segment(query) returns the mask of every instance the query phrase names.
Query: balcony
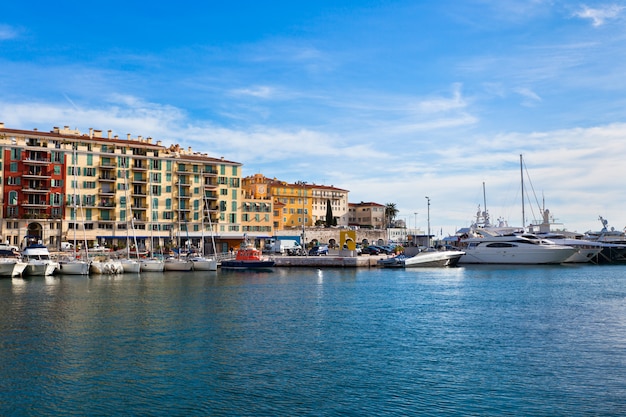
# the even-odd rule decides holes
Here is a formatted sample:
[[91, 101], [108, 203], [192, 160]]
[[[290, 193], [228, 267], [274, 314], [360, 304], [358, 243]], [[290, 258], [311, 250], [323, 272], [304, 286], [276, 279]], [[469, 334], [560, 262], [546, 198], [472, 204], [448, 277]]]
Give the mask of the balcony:
[[50, 190], [49, 188], [37, 187], [33, 187], [27, 186], [21, 190], [23, 191], [21, 192], [28, 194], [47, 194], [51, 191]]
[[110, 217], [104, 216], [100, 216], [98, 220], [100, 222], [114, 222], [116, 221], [116, 217], [114, 216], [108, 216]]
[[46, 200], [36, 199], [31, 199], [27, 200], [22, 201], [22, 207], [29, 208], [45, 208], [49, 207], [49, 205]]
[[99, 195], [112, 196], [116, 195], [115, 194], [115, 190], [111, 188], [100, 188], [98, 192]]
[[114, 182], [118, 179], [116, 177], [106, 176], [101, 176], [97, 178], [99, 181], [108, 182]]
[[131, 178], [131, 182], [134, 183], [138, 183], [143, 184], [147, 183], [147, 178], [143, 176], [134, 176]]
[[25, 179], [50, 179], [51, 177], [50, 173], [46, 170], [39, 168], [34, 168], [36, 169], [31, 169], [24, 172], [23, 171], [22, 177]]
[[28, 157], [22, 161], [25, 165], [36, 166], [42, 166], [47, 165], [51, 163], [50, 157], [40, 157], [34, 158]]
[[104, 161], [100, 163], [100, 168], [106, 170], [111, 170], [116, 168], [116, 165], [115, 161]]

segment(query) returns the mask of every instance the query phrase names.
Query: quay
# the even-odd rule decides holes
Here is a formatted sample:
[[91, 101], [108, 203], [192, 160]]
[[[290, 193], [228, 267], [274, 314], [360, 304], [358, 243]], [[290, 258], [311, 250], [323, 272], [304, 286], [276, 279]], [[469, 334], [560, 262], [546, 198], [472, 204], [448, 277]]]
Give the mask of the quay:
[[340, 267], [353, 268], [364, 267], [369, 268], [378, 266], [377, 264], [378, 260], [387, 258], [392, 255], [372, 255], [350, 256], [341, 256], [336, 250], [334, 254], [332, 251], [329, 255], [315, 256], [274, 256], [275, 267]]

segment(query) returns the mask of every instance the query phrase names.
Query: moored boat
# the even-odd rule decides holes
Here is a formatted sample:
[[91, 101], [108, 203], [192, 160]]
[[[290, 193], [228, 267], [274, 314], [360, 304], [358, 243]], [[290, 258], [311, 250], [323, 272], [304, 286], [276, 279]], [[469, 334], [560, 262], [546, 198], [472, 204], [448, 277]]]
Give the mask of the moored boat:
[[66, 275], [89, 275], [90, 271], [90, 264], [88, 261], [79, 259], [76, 257], [67, 257], [59, 260], [59, 273]]
[[263, 256], [261, 251], [244, 243], [237, 251], [234, 259], [225, 260], [221, 261], [221, 269], [246, 269], [250, 270], [261, 269], [265, 269], [273, 267], [275, 263], [273, 259], [267, 258]]
[[94, 274], [113, 275], [122, 274], [124, 271], [122, 264], [119, 260], [109, 259], [99, 259], [91, 262], [90, 268], [90, 272]]
[[144, 258], [146, 259], [141, 259], [140, 264], [140, 268], [141, 272], [160, 272], [164, 271], [164, 262], [162, 259], [152, 258]]
[[49, 251], [45, 245], [38, 243], [31, 243], [23, 250], [22, 254], [23, 260], [28, 264], [24, 270], [24, 275], [33, 276], [44, 276], [53, 275], [58, 268], [59, 264], [51, 259]]
[[213, 259], [206, 258], [202, 256], [192, 256], [188, 258], [192, 262], [194, 271], [217, 271], [217, 261]]
[[461, 241], [465, 254], [459, 258], [459, 264], [557, 264], [562, 263], [577, 251], [569, 246], [559, 245], [539, 239], [533, 239], [515, 234], [499, 235], [491, 235], [485, 230], [479, 230], [480, 237], [470, 237]]
[[172, 271], [187, 272], [192, 271], [193, 267], [193, 262], [190, 260], [174, 257], [170, 257], [165, 259], [164, 266], [164, 271]]
[[427, 267], [453, 267], [457, 265], [459, 260], [464, 254], [466, 252], [455, 250], [435, 250], [434, 249], [420, 252], [413, 256], [408, 257], [403, 254], [398, 255], [394, 257], [380, 260], [378, 264], [383, 267], [390, 268]]
[[140, 273], [141, 267], [141, 266], [140, 262], [134, 259], [124, 258], [119, 260], [122, 266], [123, 272], [124, 273], [136, 273], [134, 274]]
[[27, 266], [27, 263], [23, 261], [18, 251], [17, 252], [15, 247], [11, 247], [8, 245], [0, 245], [0, 276], [5, 277], [13, 277], [22, 275], [22, 274]]

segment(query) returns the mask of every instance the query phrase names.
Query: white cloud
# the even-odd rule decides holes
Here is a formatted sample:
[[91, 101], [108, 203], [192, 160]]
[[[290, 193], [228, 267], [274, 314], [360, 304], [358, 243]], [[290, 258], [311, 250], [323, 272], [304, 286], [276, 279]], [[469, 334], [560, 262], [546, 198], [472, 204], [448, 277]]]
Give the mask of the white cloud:
[[19, 30], [13, 27], [8, 25], [0, 24], [0, 41], [14, 39], [18, 37], [20, 32]]
[[534, 105], [542, 100], [540, 96], [530, 89], [528, 88], [518, 88], [513, 91], [522, 96], [524, 100], [522, 102], [523, 105], [528, 106], [532, 106]]
[[606, 20], [615, 18], [619, 16], [624, 8], [623, 6], [614, 5], [610, 5], [602, 8], [593, 8], [586, 6], [582, 6], [581, 10], [574, 13], [574, 16], [585, 19], [591, 19], [593, 26], [598, 27], [604, 24]]
[[416, 107], [419, 112], [426, 113], [444, 112], [461, 109], [466, 107], [467, 103], [462, 94], [460, 84], [457, 83], [453, 85], [452, 97], [446, 98], [440, 97], [427, 100], [423, 100], [418, 103]]
[[242, 96], [252, 96], [252, 97], [268, 99], [273, 97], [276, 91], [276, 89], [272, 87], [268, 86], [254, 86], [252, 87], [232, 90], [232, 94]]

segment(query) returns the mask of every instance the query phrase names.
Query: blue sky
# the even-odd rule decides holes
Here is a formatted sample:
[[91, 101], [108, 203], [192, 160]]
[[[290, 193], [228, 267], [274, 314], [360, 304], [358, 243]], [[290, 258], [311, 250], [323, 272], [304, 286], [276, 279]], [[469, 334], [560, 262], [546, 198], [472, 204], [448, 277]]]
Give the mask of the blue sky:
[[150, 137], [242, 163], [244, 176], [259, 173], [284, 180], [333, 185], [350, 191], [350, 202], [371, 201], [396, 204], [401, 219], [426, 230], [428, 195], [432, 229], [445, 235], [470, 224], [479, 204], [483, 204], [483, 182], [492, 219], [503, 218], [513, 225], [522, 224], [519, 155], [523, 154], [529, 177], [526, 181], [526, 223], [539, 216], [539, 205], [544, 204], [567, 229], [581, 232], [600, 229], [600, 214], [617, 230], [626, 227], [626, 163], [626, 2], [537, 0], [375, 1], [218, 1], [156, 2], [114, 1], [97, 2], [60, 1], [7, 2], [0, 13], [0, 120], [9, 128], [49, 130], [65, 125], [87, 132], [90, 127], [120, 135]]

